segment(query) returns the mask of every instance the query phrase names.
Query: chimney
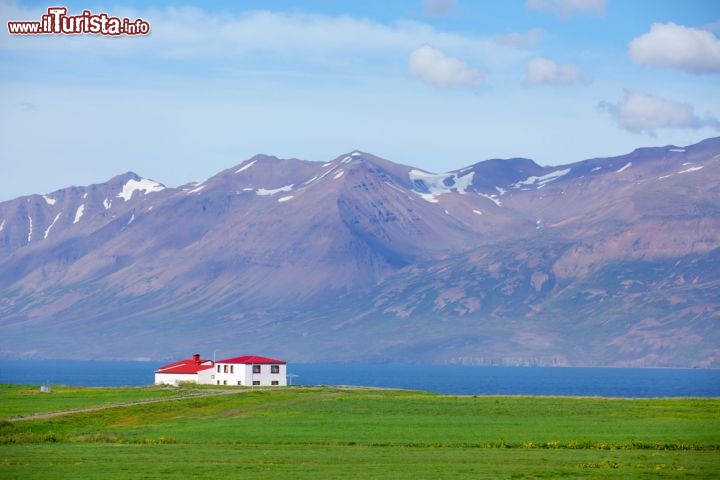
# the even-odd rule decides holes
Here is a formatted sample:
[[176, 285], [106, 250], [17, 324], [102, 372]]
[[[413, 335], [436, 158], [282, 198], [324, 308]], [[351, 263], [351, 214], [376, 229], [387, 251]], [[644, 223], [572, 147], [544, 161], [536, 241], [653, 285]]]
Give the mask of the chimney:
[[193, 360], [196, 364], [200, 364], [200, 354], [194, 354], [193, 356]]

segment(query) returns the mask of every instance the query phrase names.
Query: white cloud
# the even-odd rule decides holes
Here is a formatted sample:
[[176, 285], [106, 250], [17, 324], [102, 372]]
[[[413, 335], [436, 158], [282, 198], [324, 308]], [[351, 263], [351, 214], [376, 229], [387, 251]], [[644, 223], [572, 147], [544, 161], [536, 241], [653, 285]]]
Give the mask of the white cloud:
[[433, 16], [440, 16], [445, 15], [449, 13], [457, 7], [457, 0], [423, 0], [424, 12], [426, 15]]
[[464, 86], [478, 86], [484, 82], [484, 73], [478, 69], [473, 69], [459, 59], [447, 56], [444, 51], [425, 45], [411, 52], [409, 63], [410, 73], [428, 83], [445, 88]]
[[653, 137], [656, 129], [697, 129], [705, 127], [720, 129], [720, 122], [714, 117], [708, 114], [703, 119], [696, 115], [692, 105], [669, 100], [638, 90], [626, 90], [624, 100], [618, 103], [602, 102], [599, 107], [609, 112], [614, 118], [620, 128], [635, 133], [640, 133], [644, 132]]
[[671, 22], [666, 24], [654, 23], [651, 27], [650, 32], [632, 40], [629, 45], [629, 54], [633, 62], [639, 65], [654, 67], [669, 67], [696, 74], [720, 74], [720, 40], [709, 31], [686, 27]]
[[527, 72], [525, 83], [529, 85], [542, 85], [546, 84], [557, 85], [572, 85], [584, 81], [583, 75], [579, 68], [573, 65], [559, 65], [551, 60], [539, 57], [535, 57], [528, 63]]
[[576, 13], [589, 14], [599, 16], [605, 15], [606, 0], [526, 0], [526, 5], [529, 9], [552, 13], [562, 18], [568, 18]]
[[535, 28], [527, 32], [523, 33], [515, 32], [496, 36], [495, 41], [502, 45], [507, 45], [522, 48], [529, 48], [537, 46], [542, 39], [545, 33], [541, 28]]
[[[113, 8], [106, 10], [107, 14], [131, 18], [142, 18], [150, 23], [152, 34], [147, 36], [109, 38], [93, 35], [69, 36], [42, 35], [38, 36], [0, 35], [0, 51], [37, 56], [55, 56], [59, 53], [96, 58], [148, 58], [201, 61], [205, 63], [241, 59], [260, 60], [266, 66], [278, 60], [283, 70], [292, 69], [294, 65], [315, 63], [341, 65], [358, 64], [362, 61], [372, 62], [374, 68], [383, 61], [396, 62], [419, 45], [430, 44], [447, 52], [467, 52], [475, 58], [482, 58], [486, 65], [504, 67], [523, 60], [524, 55], [511, 47], [500, 45], [492, 39], [470, 34], [438, 30], [426, 23], [408, 20], [386, 23], [345, 15], [310, 14], [299, 12], [246, 11], [241, 13], [214, 13], [195, 7], [169, 7], [161, 9], [129, 9]], [[0, 0], [0, 20], [40, 20], [44, 9], [4, 5]]]

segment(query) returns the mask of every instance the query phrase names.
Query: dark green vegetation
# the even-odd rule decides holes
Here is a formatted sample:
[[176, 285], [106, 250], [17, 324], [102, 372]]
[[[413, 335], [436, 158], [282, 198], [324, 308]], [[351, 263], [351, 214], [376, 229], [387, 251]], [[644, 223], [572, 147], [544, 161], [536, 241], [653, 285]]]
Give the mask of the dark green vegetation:
[[[720, 469], [720, 399], [632, 399], [445, 396], [419, 392], [344, 388], [295, 388], [226, 391], [209, 388], [56, 389], [49, 395], [30, 387], [0, 386], [0, 419], [41, 412], [75, 409], [105, 403], [109, 408], [50, 417], [0, 421], [0, 478], [414, 478], [712, 478]], [[169, 401], [133, 404], [137, 402], [163, 398]]]

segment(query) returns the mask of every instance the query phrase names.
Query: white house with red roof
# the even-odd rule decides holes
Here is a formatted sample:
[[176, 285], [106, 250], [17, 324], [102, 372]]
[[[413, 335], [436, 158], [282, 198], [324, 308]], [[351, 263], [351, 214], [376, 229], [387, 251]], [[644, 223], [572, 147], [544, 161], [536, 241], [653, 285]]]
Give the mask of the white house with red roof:
[[215, 365], [215, 384], [222, 385], [261, 386], [287, 386], [287, 373], [286, 369], [287, 365], [285, 361], [258, 356], [241, 356], [218, 361]]
[[258, 356], [243, 356], [217, 361], [201, 359], [199, 354], [195, 354], [191, 359], [181, 360], [159, 368], [155, 372], [155, 384], [164, 384], [177, 385], [182, 382], [188, 382], [200, 384], [230, 385], [241, 386], [287, 386], [287, 365], [285, 361]]

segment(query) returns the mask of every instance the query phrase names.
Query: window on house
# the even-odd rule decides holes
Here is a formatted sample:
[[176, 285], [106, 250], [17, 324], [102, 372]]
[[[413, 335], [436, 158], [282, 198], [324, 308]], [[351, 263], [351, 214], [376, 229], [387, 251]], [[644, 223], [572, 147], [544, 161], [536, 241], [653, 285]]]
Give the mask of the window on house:
[[227, 385], [227, 380], [224, 380], [223, 383], [223, 385]]
[[272, 380], [271, 385], [276, 386], [280, 385], [279, 384], [279, 381], [275, 381], [277, 380], [273, 381]]
[[261, 373], [261, 365], [253, 365], [253, 373], [257, 374]]
[[271, 368], [271, 373], [274, 374], [279, 374], [279, 369], [280, 371], [279, 365], [272, 365]]
[[241, 386], [242, 385], [242, 381], [237, 381], [237, 385]]
[[260, 385], [260, 381], [256, 380], [255, 380], [252, 382], [254, 386], [258, 386]]
[[220, 380], [217, 380], [217, 385], [220, 385]]
[[219, 365], [217, 365], [217, 372], [220, 373], [221, 373], [221, 366]]
[[234, 373], [234, 366], [232, 365], [230, 365], [230, 372], [231, 374]]
[[224, 365], [224, 373], [228, 373], [228, 365]]

